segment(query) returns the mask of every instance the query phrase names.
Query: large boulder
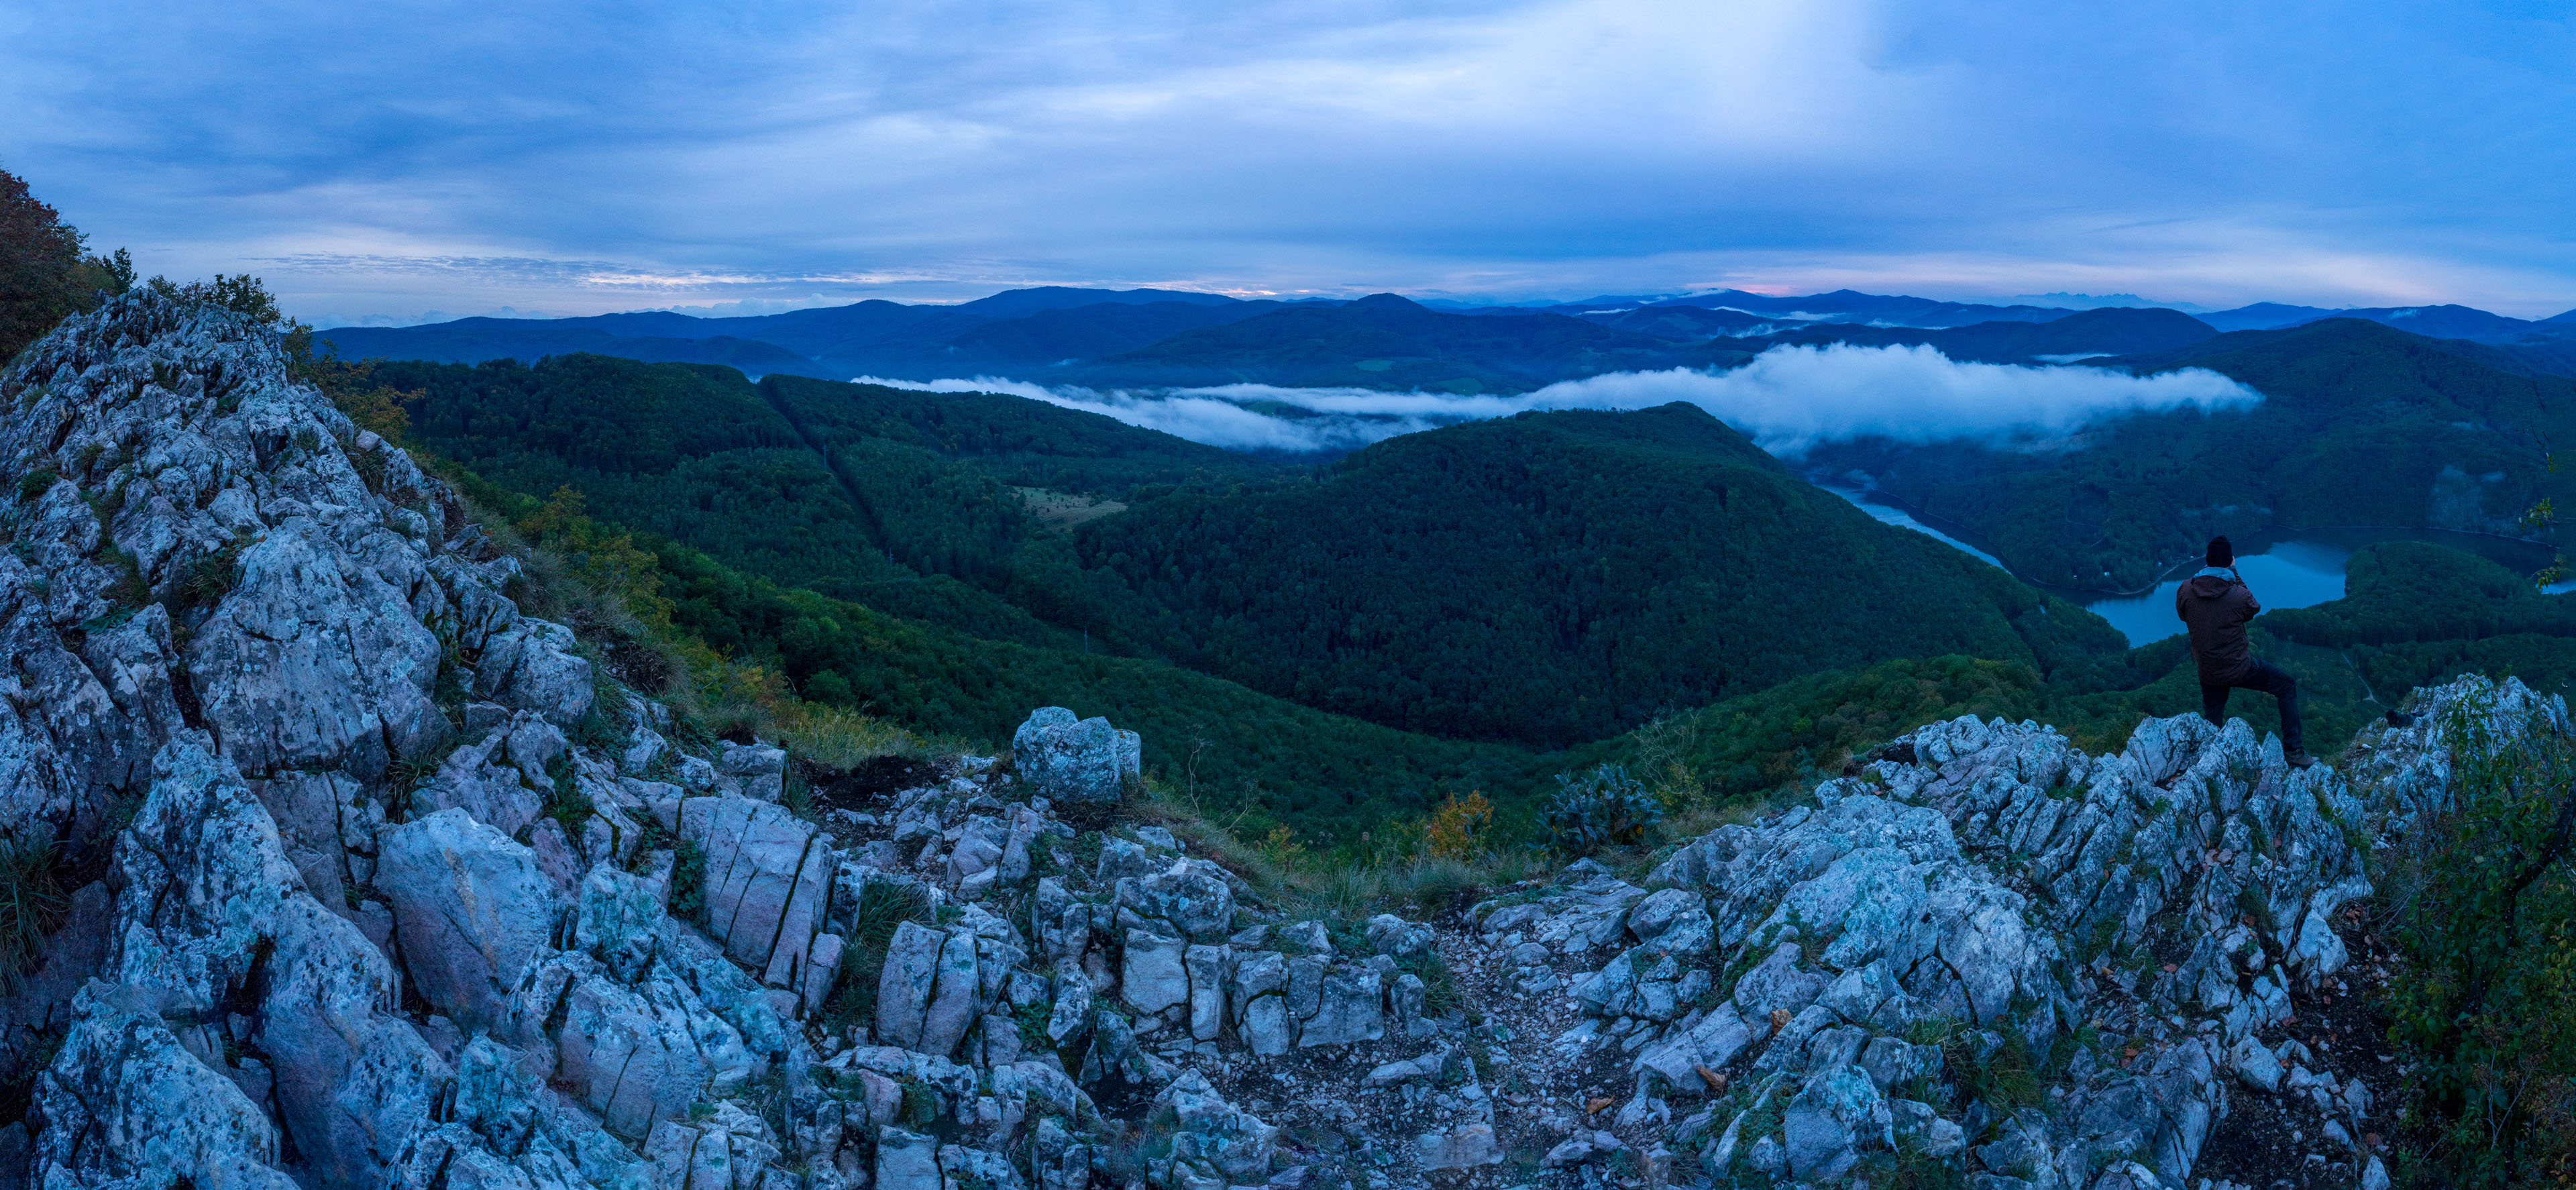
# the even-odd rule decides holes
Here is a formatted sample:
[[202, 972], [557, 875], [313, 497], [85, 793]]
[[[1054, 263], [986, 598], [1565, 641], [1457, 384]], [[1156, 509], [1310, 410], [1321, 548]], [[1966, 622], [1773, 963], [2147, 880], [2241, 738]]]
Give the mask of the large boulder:
[[1141, 773], [1141, 738], [1134, 732], [1114, 729], [1105, 718], [1077, 719], [1072, 711], [1058, 706], [1036, 709], [1013, 736], [1013, 759], [1018, 772], [1034, 794], [1056, 801], [1116, 803]]
[[527, 964], [552, 938], [561, 909], [554, 884], [540, 871], [533, 851], [459, 809], [447, 809], [384, 832], [378, 883], [390, 898], [407, 970], [422, 998], [469, 1030], [494, 1026]]
[[486, 647], [476, 677], [476, 694], [510, 707], [532, 711], [561, 726], [572, 727], [588, 713], [595, 698], [593, 665], [580, 654], [577, 639], [568, 627], [530, 618], [496, 635]]

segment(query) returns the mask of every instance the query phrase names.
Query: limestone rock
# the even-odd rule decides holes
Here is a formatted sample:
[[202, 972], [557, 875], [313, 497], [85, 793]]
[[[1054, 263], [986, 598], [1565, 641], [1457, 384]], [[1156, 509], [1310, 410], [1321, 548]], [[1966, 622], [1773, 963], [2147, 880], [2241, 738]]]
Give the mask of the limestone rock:
[[680, 836], [701, 846], [706, 857], [706, 919], [709, 933], [724, 944], [727, 954], [760, 972], [764, 982], [776, 987], [802, 990], [814, 938], [825, 923], [825, 913], [836, 870], [827, 838], [812, 824], [795, 818], [785, 807], [744, 798], [684, 799], [680, 809]]
[[1154, 1014], [1187, 1002], [1189, 995], [1189, 983], [1184, 961], [1184, 944], [1177, 939], [1162, 937], [1139, 930], [1128, 931], [1120, 980], [1120, 999], [1139, 1013]]
[[1036, 795], [1055, 801], [1116, 803], [1140, 773], [1141, 740], [1135, 733], [1113, 729], [1105, 718], [1078, 720], [1070, 710], [1051, 706], [1034, 711], [1013, 736], [1013, 756], [1020, 775]]
[[135, 1002], [149, 997], [140, 990], [93, 983], [74, 998], [74, 1025], [52, 1067], [38, 1076], [34, 1095], [50, 1126], [39, 1133], [33, 1183], [45, 1186], [143, 1184], [176, 1176], [196, 1185], [289, 1190], [297, 1184], [277, 1168], [280, 1131], [236, 1085], [183, 1050], [157, 1013]]
[[396, 926], [413, 984], [427, 1001], [468, 1030], [497, 1024], [509, 994], [532, 957], [548, 944], [560, 912], [553, 884], [538, 870], [532, 851], [459, 809], [448, 809], [385, 832], [378, 884], [391, 896]]
[[1276, 1146], [1277, 1128], [1248, 1113], [1240, 1111], [1222, 1097], [1202, 1074], [1189, 1070], [1172, 1081], [1153, 1102], [1152, 1118], [1172, 1121], [1170, 1162], [1205, 1177], [1218, 1177], [1229, 1183], [1255, 1182], [1266, 1178]]

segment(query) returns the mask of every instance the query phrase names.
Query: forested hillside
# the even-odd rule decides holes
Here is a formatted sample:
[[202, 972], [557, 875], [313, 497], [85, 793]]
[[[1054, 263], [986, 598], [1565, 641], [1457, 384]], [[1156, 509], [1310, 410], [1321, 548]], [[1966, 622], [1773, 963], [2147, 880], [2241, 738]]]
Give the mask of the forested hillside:
[[1251, 824], [1255, 836], [1281, 824], [1301, 836], [1330, 838], [1342, 828], [1418, 816], [1446, 795], [1487, 788], [1506, 798], [1543, 784], [1549, 760], [1525, 748], [1431, 738], [1309, 708], [1161, 661], [994, 640], [742, 573], [688, 546], [647, 536], [631, 544], [606, 539], [613, 527], [593, 527], [576, 496], [540, 499], [460, 475], [463, 486], [540, 543], [563, 552], [576, 569], [595, 569], [615, 555], [617, 589], [636, 593], [688, 641], [784, 678], [792, 695], [823, 705], [858, 710], [925, 737], [962, 741], [986, 750], [1007, 739], [1032, 707], [1057, 704], [1145, 732], [1145, 763], [1176, 792]]
[[[1055, 488], [1104, 498], [1133, 497], [1140, 486], [1231, 483], [1304, 470], [1303, 466], [1233, 454], [1094, 415], [1009, 396], [933, 394], [774, 376], [755, 387], [730, 367], [650, 364], [574, 354], [527, 366], [508, 359], [470, 366], [397, 361], [374, 364], [374, 380], [400, 396], [417, 441], [515, 491], [544, 494], [566, 484], [583, 491], [600, 517], [694, 546], [743, 571], [994, 639], [1041, 645], [1077, 644], [1096, 612], [1066, 604], [1056, 574], [1070, 567], [1070, 549], [1031, 512], [1019, 487]], [[1032, 617], [1023, 604], [1051, 609], [1046, 620]]]
[[[1102, 708], [1208, 745], [1155, 762], [1238, 801], [1294, 802], [1301, 830], [1343, 811], [1373, 822], [1441, 789], [1488, 788], [1515, 805], [1551, 772], [1602, 758], [1683, 763], [1714, 798], [1755, 795], [1925, 720], [1972, 712], [2056, 721], [2096, 748], [2115, 746], [2139, 714], [2189, 711], [2198, 693], [2178, 640], [2129, 651], [2100, 620], [1923, 536], [1885, 526], [1802, 481], [1696, 407], [1536, 414], [1400, 437], [1317, 469], [1235, 455], [1020, 397], [927, 393], [781, 377], [750, 385], [732, 370], [571, 356], [535, 366], [376, 365], [411, 417], [411, 437], [533, 502], [569, 484], [600, 518], [651, 533], [682, 625], [720, 651], [773, 667], [805, 698], [883, 715], [916, 731], [990, 739], [1028, 699]], [[2432, 546], [2390, 545], [2357, 553], [2347, 600], [2258, 620], [2257, 647], [2302, 677], [2317, 746], [2329, 748], [2407, 687], [2471, 669], [2515, 672], [2548, 689], [2576, 671], [2576, 615], [2495, 564]], [[1032, 516], [1018, 489], [1033, 486], [1121, 501], [1125, 509], [1064, 532]], [[2505, 407], [2497, 391], [2462, 388], [2456, 355], [2403, 355], [2458, 398]], [[2268, 726], [2270, 700], [2242, 695], [2234, 712]]]
[[2288, 330], [2229, 332], [2173, 352], [2107, 361], [2144, 371], [2204, 367], [2243, 381], [2265, 396], [2260, 405], [2213, 413], [2187, 411], [2133, 416], [2092, 427], [2071, 450], [2024, 453], [1967, 443], [1905, 444], [1869, 440], [1824, 445], [1809, 453], [1809, 465], [1834, 472], [1863, 471], [1898, 500], [1979, 534], [2018, 573], [2045, 582], [2106, 591], [2139, 588], [2219, 532], [2249, 538], [2312, 527], [2367, 526], [2520, 533], [2520, 515], [2540, 498], [2576, 495], [2576, 473], [2552, 472], [2548, 453], [2576, 439], [2576, 381], [2504, 372], [2464, 358], [2440, 343], [2362, 320], [2332, 319]]
[[[521, 493], [580, 488], [596, 515], [684, 543], [758, 576], [990, 639], [1163, 658], [1310, 706], [1434, 735], [1560, 746], [1611, 735], [1668, 710], [1745, 693], [1812, 670], [1953, 651], [2029, 664], [2046, 674], [2093, 665], [2122, 647], [2107, 624], [1922, 536], [1886, 526], [1796, 478], [1721, 422], [1686, 404], [1635, 413], [1550, 412], [1405, 436], [1350, 456], [1316, 476], [1012, 396], [953, 397], [774, 377], [755, 387], [724, 370], [569, 356], [537, 367], [380, 365], [379, 380], [405, 392], [417, 439]], [[1013, 485], [1036, 480], [1134, 503], [1064, 534], [1042, 526]]]
[[1676, 404], [1634, 413], [1538, 413], [1399, 437], [1347, 457], [1313, 481], [1225, 494], [1177, 494], [1086, 527], [1076, 537], [1086, 567], [1112, 573], [1157, 613], [1154, 642], [1164, 654], [1299, 701], [1418, 731], [1558, 746], [1612, 734], [1670, 709], [1747, 693], [1808, 672], [1896, 657], [1959, 652], [2030, 664], [2047, 673], [2083, 667], [2123, 647], [2108, 625], [1927, 537], [1887, 526], [1796, 478], [1724, 424], [1691, 405]]

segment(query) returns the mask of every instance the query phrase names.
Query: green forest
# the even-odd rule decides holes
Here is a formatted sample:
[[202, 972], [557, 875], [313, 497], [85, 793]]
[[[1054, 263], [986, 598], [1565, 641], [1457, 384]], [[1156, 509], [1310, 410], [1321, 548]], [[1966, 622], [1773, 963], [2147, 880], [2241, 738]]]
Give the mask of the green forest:
[[[374, 363], [370, 380], [408, 415], [410, 441], [472, 470], [486, 499], [526, 512], [568, 487], [605, 526], [632, 529], [657, 566], [673, 629], [723, 655], [778, 672], [799, 698], [875, 715], [927, 736], [998, 743], [1034, 705], [1063, 704], [1143, 732], [1149, 768], [1214, 811], [1314, 838], [1420, 816], [1451, 794], [1487, 790], [1515, 817], [1561, 772], [1615, 761], [1717, 804], [1776, 795], [1919, 723], [1966, 714], [2052, 721], [2093, 750], [2118, 748], [2139, 716], [2195, 710], [2199, 693], [2179, 639], [2132, 649], [2101, 619], [1921, 535], [1884, 525], [1802, 480], [1696, 407], [1534, 414], [1402, 436], [1320, 466], [1237, 455], [1016, 396], [935, 394], [776, 375], [753, 385], [728, 368], [569, 356], [530, 365]], [[2346, 599], [2258, 619], [2255, 647], [2301, 677], [2313, 749], [2328, 754], [2415, 685], [2474, 668], [2557, 687], [2576, 673], [2576, 611], [2499, 564], [2437, 545], [2392, 542], [2353, 555]], [[1119, 502], [1125, 509], [1065, 530], [1040, 520], [1024, 500], [1035, 489]], [[2230, 711], [2272, 730], [2271, 699], [2240, 694]]]
[[[398, 393], [418, 443], [520, 493], [581, 489], [594, 516], [691, 547], [738, 571], [984, 639], [1165, 660], [1308, 706], [1428, 735], [1557, 748], [1617, 734], [1665, 712], [1751, 692], [1804, 673], [1901, 657], [1964, 653], [2027, 664], [2047, 676], [2104, 665], [2123, 647], [2107, 624], [1918, 534], [1888, 527], [1797, 478], [1726, 425], [1686, 404], [1633, 413], [1552, 412], [1404, 436], [1317, 468], [1237, 456], [1093, 415], [1009, 396], [956, 397], [774, 376], [754, 386], [724, 368], [569, 356], [534, 365], [377, 364], [376, 380]], [[1041, 524], [1022, 496], [1036, 486], [1129, 503], [1126, 511], [1062, 532]]]

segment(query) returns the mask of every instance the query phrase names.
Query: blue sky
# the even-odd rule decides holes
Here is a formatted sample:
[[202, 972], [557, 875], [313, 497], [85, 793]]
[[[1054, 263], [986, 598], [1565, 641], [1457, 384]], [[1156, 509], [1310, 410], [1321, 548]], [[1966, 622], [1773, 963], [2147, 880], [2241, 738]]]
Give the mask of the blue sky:
[[132, 3], [126, 0], [14, 0], [0, 14], [0, 158], [104, 246], [131, 245], [148, 273], [258, 272], [306, 318], [684, 307], [759, 309], [860, 299], [949, 300], [1023, 284], [1164, 285], [1252, 294], [1403, 292], [1525, 298], [1727, 285], [1792, 292], [1841, 287], [1968, 298], [2067, 290], [2229, 306], [2262, 299], [2338, 306], [2458, 302], [2529, 317], [2576, 307], [2576, 0], [2461, 3], [1671, 2], [1044, 2], [813, 4]]

